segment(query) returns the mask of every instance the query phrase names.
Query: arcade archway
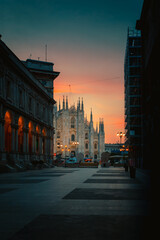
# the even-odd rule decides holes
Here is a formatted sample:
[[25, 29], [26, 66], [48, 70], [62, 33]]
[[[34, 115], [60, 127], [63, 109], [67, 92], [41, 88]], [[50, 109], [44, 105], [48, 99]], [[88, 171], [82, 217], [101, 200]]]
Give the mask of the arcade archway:
[[5, 130], [5, 151], [7, 152], [11, 152], [12, 142], [12, 133], [11, 122], [12, 122], [10, 113], [7, 111], [5, 115], [5, 122], [4, 126]]
[[30, 121], [28, 125], [29, 131], [28, 135], [29, 133], [28, 138], [29, 151], [30, 155], [32, 153], [33, 139], [33, 134], [32, 136], [33, 129], [33, 125], [31, 121]]
[[24, 129], [23, 131], [24, 127], [24, 121], [22, 117], [20, 115], [18, 122], [18, 151], [19, 153], [23, 153], [23, 149], [24, 151], [23, 147], [24, 143], [23, 145], [24, 141]]

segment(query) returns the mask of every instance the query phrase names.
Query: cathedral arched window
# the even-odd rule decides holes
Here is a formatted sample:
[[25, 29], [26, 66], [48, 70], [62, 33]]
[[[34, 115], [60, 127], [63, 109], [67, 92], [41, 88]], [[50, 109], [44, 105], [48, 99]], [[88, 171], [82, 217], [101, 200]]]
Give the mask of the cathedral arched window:
[[40, 128], [37, 124], [36, 129], [36, 153], [39, 153], [39, 141], [40, 143], [39, 139], [40, 141], [39, 136], [40, 132]]
[[46, 144], [45, 138], [46, 136], [46, 132], [45, 127], [42, 131], [42, 154], [45, 154]]
[[60, 138], [60, 132], [57, 132], [57, 138]]
[[32, 133], [33, 129], [33, 125], [31, 121], [30, 121], [28, 125], [29, 130], [28, 137], [29, 153], [32, 153], [33, 137]]
[[97, 149], [97, 143], [95, 143], [94, 146], [95, 149]]
[[85, 139], [88, 139], [88, 133], [85, 133]]
[[71, 136], [71, 141], [75, 141], [75, 135], [73, 133]]
[[6, 152], [10, 152], [11, 151], [12, 137], [12, 133], [11, 122], [12, 122], [10, 113], [7, 111], [5, 115], [5, 126], [4, 124], [5, 132], [5, 150]]
[[88, 143], [86, 143], [85, 146], [86, 149], [88, 149]]
[[21, 154], [22, 153], [24, 149], [23, 150], [24, 138], [24, 121], [22, 117], [20, 116], [18, 120], [18, 150]]
[[73, 116], [71, 119], [71, 128], [75, 128], [75, 118]]

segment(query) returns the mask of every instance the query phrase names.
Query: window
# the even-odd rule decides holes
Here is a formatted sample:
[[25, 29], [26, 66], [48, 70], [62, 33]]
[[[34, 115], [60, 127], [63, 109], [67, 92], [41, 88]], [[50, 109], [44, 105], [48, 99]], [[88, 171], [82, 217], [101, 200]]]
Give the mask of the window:
[[29, 112], [32, 112], [32, 99], [33, 98], [29, 97]]
[[60, 138], [60, 132], [57, 132], [57, 138]]
[[23, 107], [23, 94], [22, 89], [19, 89], [19, 106], [22, 107]]
[[7, 80], [6, 92], [6, 96], [7, 98], [11, 98], [11, 81], [9, 80]]
[[85, 139], [88, 139], [88, 133], [85, 134]]
[[75, 128], [75, 118], [73, 116], [71, 119], [71, 128]]
[[46, 119], [46, 115], [45, 106], [43, 106], [43, 116], [44, 122]]
[[97, 149], [97, 143], [95, 143], [94, 146], [95, 149]]
[[75, 135], [73, 133], [71, 136], [71, 141], [75, 141]]
[[36, 113], [39, 117], [39, 103], [37, 103], [36, 109]]
[[88, 149], [88, 143], [86, 143], [85, 146], [86, 149]]

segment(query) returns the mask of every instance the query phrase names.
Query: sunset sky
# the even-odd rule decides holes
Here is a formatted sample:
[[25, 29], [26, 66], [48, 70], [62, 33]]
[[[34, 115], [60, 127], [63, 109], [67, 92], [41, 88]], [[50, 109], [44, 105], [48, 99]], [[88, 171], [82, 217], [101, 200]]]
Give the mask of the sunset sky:
[[54, 71], [61, 71], [59, 76], [54, 82], [55, 90], [54, 98], [57, 102], [65, 96], [69, 96], [69, 104], [77, 103], [78, 97], [83, 98], [85, 112], [89, 121], [91, 107], [93, 114], [93, 120], [96, 125], [100, 118], [104, 118], [105, 130], [105, 143], [115, 143], [120, 140], [116, 135], [118, 131], [124, 131], [124, 59], [127, 36], [127, 27], [135, 27], [136, 21], [140, 16], [143, 0], [21, 0], [0, 0], [0, 7], [1, 11], [0, 18], [0, 34], [2, 34], [2, 39], [7, 45], [22, 61], [28, 58], [45, 60], [45, 46], [47, 43], [47, 60], [54, 63]]

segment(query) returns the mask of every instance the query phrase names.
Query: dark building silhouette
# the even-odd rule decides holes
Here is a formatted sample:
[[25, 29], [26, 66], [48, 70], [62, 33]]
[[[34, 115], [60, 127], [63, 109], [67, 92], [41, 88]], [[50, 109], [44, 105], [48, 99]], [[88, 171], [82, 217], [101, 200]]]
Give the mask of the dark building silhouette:
[[142, 162], [142, 117], [141, 102], [142, 104], [141, 97], [141, 93], [142, 71], [142, 59], [141, 32], [137, 30], [132, 29], [128, 29], [127, 43], [126, 47], [125, 62], [124, 69], [125, 75], [124, 73], [125, 95], [125, 121], [126, 139], [127, 137], [126, 145], [129, 150], [129, 159], [132, 160], [132, 164], [138, 167], [142, 167], [143, 163]]
[[142, 92], [142, 102], [143, 130], [142, 128], [143, 134], [143, 164], [144, 168], [157, 168], [157, 161], [159, 154], [159, 148], [160, 126], [160, 102], [159, 98], [160, 92], [160, 73], [159, 75], [160, 69], [159, 59], [160, 53], [160, 0], [154, 0], [152, 1], [148, 0], [144, 0], [144, 2], [141, 15], [140, 20], [137, 21], [136, 28], [141, 30], [142, 39], [143, 59], [143, 69]]
[[[137, 21], [134, 33], [129, 31], [126, 50], [125, 63], [125, 99], [126, 133], [127, 138], [126, 145], [129, 146], [129, 157], [135, 162], [137, 167], [153, 170], [153, 174], [156, 171], [158, 162], [159, 150], [160, 124], [160, 102], [159, 98], [160, 90], [159, 63], [160, 49], [160, 0], [144, 0], [140, 20]], [[142, 52], [133, 56], [130, 54], [134, 51], [138, 53], [141, 47]], [[136, 32], [141, 32], [141, 36], [134, 36]], [[137, 64], [133, 64], [135, 60]], [[142, 58], [142, 64], [140, 63]]]

